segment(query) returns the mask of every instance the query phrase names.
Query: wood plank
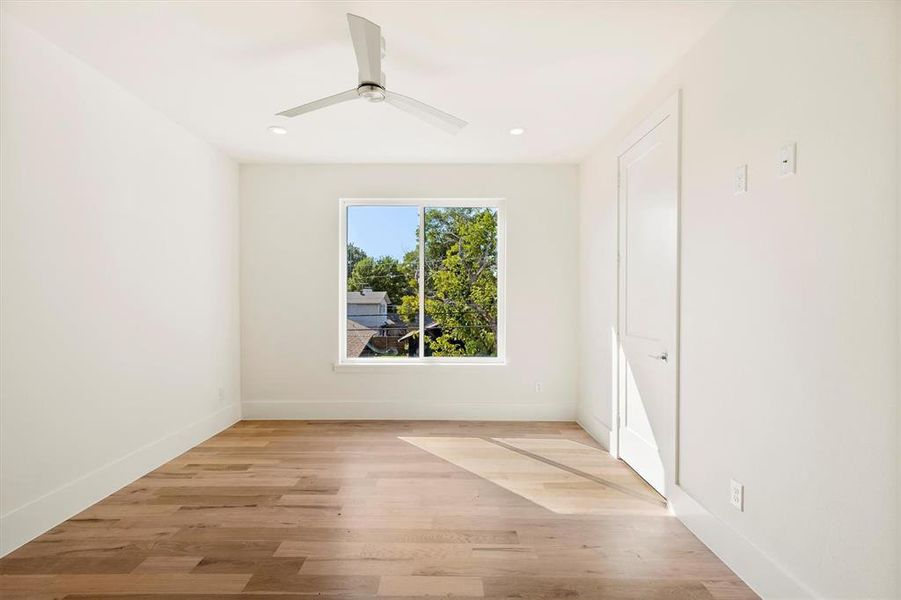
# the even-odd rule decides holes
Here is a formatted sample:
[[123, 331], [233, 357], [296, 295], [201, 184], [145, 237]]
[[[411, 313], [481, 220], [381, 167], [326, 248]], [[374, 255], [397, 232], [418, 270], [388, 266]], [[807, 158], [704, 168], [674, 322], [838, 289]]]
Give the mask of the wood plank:
[[151, 556], [146, 559], [137, 566], [133, 572], [138, 573], [187, 573], [192, 571], [203, 558], [202, 556]]
[[378, 591], [379, 578], [374, 576], [292, 575], [258, 573], [253, 575], [246, 587], [247, 592], [278, 592], [328, 594], [374, 594]]
[[206, 593], [236, 593], [242, 591], [250, 579], [251, 575], [220, 575], [168, 574], [147, 574], [140, 573], [123, 575], [90, 574], [66, 575], [0, 575], [0, 592], [55, 592], [78, 593], [145, 593], [150, 592], [163, 594], [180, 593], [191, 593], [201, 589]]
[[378, 596], [444, 596], [480, 597], [485, 596], [481, 578], [471, 577], [417, 576], [385, 576], [381, 578], [378, 590]]
[[58, 556], [54, 555], [26, 558], [10, 558], [6, 560], [0, 561], [0, 574], [6, 575], [25, 574], [84, 574], [88, 573], [103, 574], [130, 573], [144, 561], [143, 555], [134, 554], [107, 556]]
[[553, 577], [488, 577], [483, 579], [486, 597], [515, 598], [525, 600], [546, 600], [560, 598], [587, 600], [652, 600], [656, 599], [701, 600], [709, 600], [714, 597], [700, 581], [678, 582], [650, 579], [563, 578]]
[[310, 527], [287, 527], [283, 528], [259, 527], [218, 527], [214, 528], [183, 528], [171, 537], [176, 540], [196, 541], [272, 540], [301, 541], [394, 542], [419, 543], [451, 543], [512, 544], [518, 543], [516, 532], [507, 530], [425, 529], [353, 529]]

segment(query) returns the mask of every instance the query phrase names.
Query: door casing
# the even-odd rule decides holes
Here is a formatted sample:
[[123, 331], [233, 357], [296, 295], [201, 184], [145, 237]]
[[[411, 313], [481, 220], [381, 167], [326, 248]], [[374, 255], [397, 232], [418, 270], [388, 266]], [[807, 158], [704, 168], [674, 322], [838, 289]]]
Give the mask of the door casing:
[[681, 90], [677, 90], [647, 118], [624, 139], [617, 154], [617, 309], [615, 331], [616, 340], [613, 350], [614, 383], [616, 395], [612, 404], [612, 425], [610, 444], [610, 454], [620, 459], [620, 408], [624, 386], [626, 364], [621, 356], [620, 327], [623, 308], [622, 303], [622, 275], [623, 262], [620, 254], [623, 211], [620, 189], [620, 159], [626, 152], [668, 118], [674, 119], [676, 130], [676, 228], [675, 302], [676, 307], [674, 351], [670, 355], [675, 378], [673, 422], [667, 425], [671, 428], [671, 443], [668, 448], [661, 448], [664, 452], [662, 458], [665, 475], [666, 497], [679, 483], [679, 421], [681, 354], [681, 157], [682, 136], [681, 117]]

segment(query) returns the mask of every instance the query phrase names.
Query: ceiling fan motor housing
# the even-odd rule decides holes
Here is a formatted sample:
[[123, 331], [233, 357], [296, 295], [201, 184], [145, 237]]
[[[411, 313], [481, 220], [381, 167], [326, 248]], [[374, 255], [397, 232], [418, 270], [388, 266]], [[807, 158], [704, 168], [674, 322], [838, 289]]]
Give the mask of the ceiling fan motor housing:
[[385, 100], [385, 91], [383, 87], [377, 84], [369, 83], [363, 83], [357, 88], [357, 92], [360, 97], [372, 102], [380, 102]]

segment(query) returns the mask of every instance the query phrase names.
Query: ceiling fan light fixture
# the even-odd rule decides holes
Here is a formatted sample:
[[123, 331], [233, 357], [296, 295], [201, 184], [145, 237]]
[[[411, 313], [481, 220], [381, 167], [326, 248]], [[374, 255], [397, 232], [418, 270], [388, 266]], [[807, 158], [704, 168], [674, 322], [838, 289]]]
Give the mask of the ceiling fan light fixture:
[[273, 134], [278, 135], [284, 135], [288, 133], [287, 129], [283, 127], [273, 125], [273, 126], [268, 127], [268, 131]]

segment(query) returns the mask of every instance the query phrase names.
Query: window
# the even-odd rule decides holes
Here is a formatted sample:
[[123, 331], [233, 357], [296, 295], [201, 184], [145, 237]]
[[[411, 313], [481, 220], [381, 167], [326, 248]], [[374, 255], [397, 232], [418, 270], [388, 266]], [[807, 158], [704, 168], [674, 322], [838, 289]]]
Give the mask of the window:
[[499, 363], [504, 361], [504, 201], [495, 199], [343, 199], [340, 203], [340, 273], [339, 364]]

